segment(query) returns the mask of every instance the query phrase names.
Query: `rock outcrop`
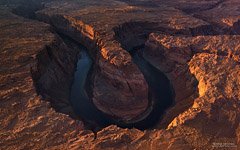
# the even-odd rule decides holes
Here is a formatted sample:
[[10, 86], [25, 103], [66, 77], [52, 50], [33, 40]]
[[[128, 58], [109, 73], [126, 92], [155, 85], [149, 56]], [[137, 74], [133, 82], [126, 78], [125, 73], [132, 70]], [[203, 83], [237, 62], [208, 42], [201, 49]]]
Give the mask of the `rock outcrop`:
[[[129, 50], [144, 43], [147, 37], [151, 32], [159, 30], [165, 32], [168, 30], [172, 33], [179, 32], [188, 33], [192, 32], [187, 27], [186, 21], [191, 20], [193, 27], [205, 26], [207, 23], [201, 20], [184, 15], [181, 11], [165, 6], [162, 11], [156, 8], [145, 8], [137, 6], [130, 6], [125, 3], [120, 3], [116, 1], [109, 3], [104, 1], [98, 2], [87, 1], [86, 4], [92, 7], [86, 7], [78, 2], [68, 3], [62, 1], [58, 2], [47, 3], [46, 8], [36, 13], [38, 19], [46, 22], [52, 25], [60, 32], [65, 34], [86, 46], [90, 51], [96, 62], [95, 68], [96, 67], [93, 79], [93, 101], [97, 108], [109, 115], [115, 116], [123, 120], [131, 120], [140, 115], [148, 108], [148, 86], [142, 74], [134, 63], [132, 62], [131, 57], [123, 48]], [[159, 16], [156, 15], [164, 12], [166, 13], [173, 10], [172, 19], [165, 15]], [[175, 19], [179, 21], [178, 17], [181, 18], [181, 22], [177, 24], [174, 22], [169, 22]], [[111, 23], [106, 25], [106, 23], [111, 19]], [[161, 16], [162, 20], [158, 20]], [[135, 22], [131, 23], [132, 19]], [[173, 27], [173, 30], [168, 29]], [[106, 16], [105, 12], [109, 14]], [[122, 17], [122, 16], [127, 15], [129, 16]]]
[[[58, 148], [70, 138], [74, 138], [84, 127], [82, 122], [75, 120], [64, 114], [55, 111], [57, 110], [69, 114], [73, 114], [71, 107], [65, 94], [69, 89], [70, 83], [65, 79], [74, 73], [75, 57], [74, 51], [70, 51], [60, 38], [58, 36], [51, 32], [49, 25], [40, 22], [24, 19], [13, 14], [7, 9], [1, 7], [0, 14], [0, 26], [1, 30], [0, 34], [1, 56], [1, 69], [0, 77], [1, 81], [0, 96], [0, 114], [1, 112], [0, 136], [1, 140], [0, 145], [1, 149], [44, 149], [58, 145]], [[34, 84], [45, 86], [40, 89], [46, 88], [50, 85], [52, 91], [50, 92], [55, 99], [55, 101], [51, 101], [52, 105], [41, 97], [36, 91]], [[55, 110], [51, 107], [54, 106]], [[60, 92], [66, 90], [66, 92]]]
[[103, 36], [103, 35], [97, 32], [94, 28], [87, 24], [71, 16], [54, 15], [42, 14], [39, 11], [38, 15], [40, 20], [47, 21], [51, 24], [60, 32], [67, 35], [77, 41], [81, 43], [85, 46], [90, 50], [90, 54], [95, 61], [95, 70], [93, 80], [93, 101], [97, 108], [109, 115], [114, 116], [123, 120], [130, 120], [144, 112], [148, 106], [148, 87], [146, 82], [143, 76], [135, 64], [132, 62], [131, 57], [126, 51], [121, 48], [117, 42], [112, 39], [114, 35], [108, 34]]
[[[21, 6], [26, 0], [5, 2], [0, 0], [0, 46], [1, 52], [0, 69], [0, 121], [0, 149], [138, 149], [216, 149], [220, 147], [227, 149], [238, 149], [240, 144], [240, 102], [240, 74], [239, 25], [240, 13], [238, 0], [214, 0], [206, 1], [188, 0], [172, 1], [154, 0], [133, 1], [117, 0], [108, 0], [96, 1], [92, 0], [76, 1], [40, 1], [41, 11], [36, 8], [28, 12], [36, 11], [34, 15], [22, 15], [18, 8], [29, 9]], [[104, 113], [125, 121], [132, 120], [145, 112], [149, 104], [148, 95], [148, 86], [142, 73], [134, 63], [128, 51], [139, 46], [145, 47], [143, 55], [146, 60], [167, 76], [173, 85], [176, 95], [176, 104], [166, 111], [156, 128], [142, 131], [135, 129], [124, 129], [111, 125], [96, 133], [85, 129], [83, 121], [74, 115], [68, 100], [78, 52], [74, 45], [67, 44], [57, 33], [63, 34], [87, 47], [94, 62], [91, 86], [93, 103]], [[33, 16], [39, 21], [31, 20]]]

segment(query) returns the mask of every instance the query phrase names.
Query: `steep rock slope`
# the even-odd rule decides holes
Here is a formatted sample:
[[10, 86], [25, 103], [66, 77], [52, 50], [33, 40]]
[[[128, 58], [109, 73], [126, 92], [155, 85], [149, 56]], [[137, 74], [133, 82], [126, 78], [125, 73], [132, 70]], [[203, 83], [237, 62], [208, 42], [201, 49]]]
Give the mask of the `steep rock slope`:
[[[56, 146], [61, 147], [61, 145], [79, 134], [79, 129], [83, 129], [83, 123], [73, 120], [69, 116], [56, 112], [51, 106], [49, 102], [43, 100], [43, 98], [37, 94], [34, 84], [37, 84], [32, 80], [35, 79], [41, 80], [45, 83], [45, 86], [52, 86], [52, 94], [55, 91], [54, 86], [60, 91], [69, 90], [67, 86], [71, 85], [66, 79], [73, 74], [75, 55], [73, 51], [72, 53], [59, 37], [51, 32], [50, 27], [46, 24], [40, 22], [27, 20], [12, 14], [6, 8], [1, 8], [0, 17], [0, 26], [1, 30], [0, 34], [1, 38], [1, 69], [0, 73], [1, 83], [0, 93], [1, 101], [0, 110], [1, 114], [0, 135], [1, 140], [0, 145], [1, 149], [41, 149], [50, 148]], [[66, 95], [60, 95], [63, 93], [55, 93], [54, 97], [56, 101], [51, 103], [55, 105], [56, 110], [70, 114], [72, 114], [71, 110], [71, 106], [66, 98]], [[63, 108], [66, 110], [61, 110]]]
[[[239, 12], [238, 8], [240, 4], [237, 0], [220, 1], [214, 0], [201, 2], [197, 1], [166, 1], [159, 0], [151, 1], [105, 1], [97, 2], [93, 0], [75, 1], [60, 1], [44, 2], [44, 9], [37, 12], [37, 18], [50, 24], [60, 32], [67, 35], [88, 47], [91, 55], [96, 60], [93, 93], [94, 102], [103, 112], [116, 115], [127, 120], [142, 113], [145, 109], [147, 104], [147, 84], [142, 74], [133, 62], [130, 55], [127, 51], [137, 46], [145, 45], [144, 58], [167, 75], [173, 84], [177, 95], [175, 106], [168, 110], [156, 129], [142, 131], [135, 129], [123, 129], [113, 125], [105, 128], [98, 132], [95, 137], [92, 132], [83, 129], [82, 123], [60, 113], [56, 113], [46, 101], [46, 97], [37, 96], [32, 78], [41, 83], [49, 83], [44, 86], [53, 85], [60, 82], [55, 82], [58, 78], [45, 77], [44, 73], [48, 72], [47, 75], [58, 75], [62, 79], [70, 77], [74, 69], [74, 58], [77, 53], [71, 50], [63, 43], [61, 39], [52, 33], [46, 24], [17, 17], [1, 6], [1, 79], [1, 112], [0, 147], [4, 149], [135, 149], [216, 149], [222, 146], [226, 149], [236, 149], [240, 142], [239, 107], [240, 92], [239, 78], [240, 74], [239, 63]], [[65, 101], [63, 105], [68, 105], [66, 99], [62, 100], [66, 95], [59, 96], [69, 83], [70, 79], [65, 81], [61, 89], [58, 94], [48, 91], [44, 92], [59, 104], [59, 101]], [[114, 107], [119, 105], [135, 108], [135, 99], [138, 103], [138, 108], [126, 115], [124, 107]], [[45, 66], [36, 67], [42, 56], [47, 60]], [[66, 65], [70, 74], [65, 76]], [[52, 60], [50, 55], [56, 56], [57, 60]], [[198, 9], [188, 10], [195, 5]], [[114, 92], [108, 97], [106, 95], [110, 92]], [[119, 88], [113, 85], [121, 85]], [[51, 47], [49, 51], [46, 47]], [[126, 103], [121, 101], [126, 99]], [[56, 68], [56, 74], [53, 68]]]
[[[173, 34], [177, 32], [184, 33], [191, 33], [190, 27], [195, 28], [208, 25], [207, 23], [203, 21], [184, 14], [180, 11], [171, 7], [164, 5], [158, 8], [150, 8], [139, 6], [131, 6], [126, 3], [117, 1], [113, 1], [110, 3], [106, 1], [97, 2], [95, 1], [84, 1], [83, 3], [77, 2], [68, 3], [64, 1], [45, 3], [45, 9], [37, 12], [37, 18], [53, 25], [58, 31], [67, 35], [86, 46], [96, 61], [96, 68], [93, 85], [93, 102], [100, 110], [108, 114], [122, 118], [124, 120], [131, 120], [138, 116], [145, 111], [148, 105], [148, 86], [142, 74], [132, 60], [130, 55], [126, 51], [142, 44], [147, 40], [148, 34], [154, 31], [161, 31]], [[190, 26], [185, 22], [191, 22]], [[167, 14], [171, 11], [171, 15]], [[177, 22], [172, 22], [173, 19]]]

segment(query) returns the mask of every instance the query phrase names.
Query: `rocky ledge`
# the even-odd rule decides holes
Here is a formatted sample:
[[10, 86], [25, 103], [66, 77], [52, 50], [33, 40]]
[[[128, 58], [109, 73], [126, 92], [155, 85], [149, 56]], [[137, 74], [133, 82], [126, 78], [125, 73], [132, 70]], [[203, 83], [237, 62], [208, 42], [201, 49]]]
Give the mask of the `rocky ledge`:
[[[236, 0], [212, 0], [208, 1], [186, 0], [175, 1], [149, 0], [138, 1], [116, 0], [96, 1], [92, 0], [52, 1], [43, 0], [37, 2], [33, 0], [2, 1], [0, 3], [0, 44], [1, 48], [0, 91], [0, 121], [0, 149], [160, 149], [214, 149], [219, 148], [219, 144], [228, 149], [237, 149], [240, 144], [240, 102], [240, 87], [239, 46], [240, 37], [239, 33], [240, 3]], [[142, 72], [134, 62], [130, 54], [133, 49], [142, 49], [142, 57], [156, 69], [164, 73], [171, 83], [176, 94], [174, 106], [166, 110], [162, 118], [153, 128], [142, 131], [137, 129], [126, 129], [111, 125], [95, 133], [87, 129], [84, 120], [75, 114], [69, 101], [69, 97], [79, 51], [75, 44], [70, 43], [61, 36], [66, 36], [72, 40], [85, 46], [94, 62], [92, 72], [90, 76], [89, 95], [97, 108], [104, 113], [123, 121], [132, 121], [146, 113], [150, 105], [149, 96], [150, 89]]]

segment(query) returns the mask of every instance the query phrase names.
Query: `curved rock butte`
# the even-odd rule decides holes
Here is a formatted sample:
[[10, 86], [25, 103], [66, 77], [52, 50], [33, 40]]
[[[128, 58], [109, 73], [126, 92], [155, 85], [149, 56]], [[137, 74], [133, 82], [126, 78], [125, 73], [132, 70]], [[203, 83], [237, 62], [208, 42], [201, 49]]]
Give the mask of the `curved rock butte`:
[[[240, 19], [240, 0], [210, 0], [206, 1], [192, 0], [130, 0], [51, 0], [0, 0], [0, 140], [0, 149], [127, 149], [215, 149], [222, 148], [239, 150], [240, 140]], [[165, 110], [164, 114], [154, 127], [143, 131], [133, 128], [126, 129], [110, 125], [94, 133], [82, 118], [76, 115], [69, 99], [80, 48], [71, 42], [65, 40], [62, 35], [86, 47], [93, 63], [86, 86], [86, 90], [93, 103], [101, 112], [126, 122], [133, 120], [146, 113], [150, 105], [149, 96], [150, 88], [142, 72], [134, 62], [130, 54], [132, 49], [141, 49], [143, 59], [156, 69], [165, 74], [171, 83], [176, 95], [174, 106]]]

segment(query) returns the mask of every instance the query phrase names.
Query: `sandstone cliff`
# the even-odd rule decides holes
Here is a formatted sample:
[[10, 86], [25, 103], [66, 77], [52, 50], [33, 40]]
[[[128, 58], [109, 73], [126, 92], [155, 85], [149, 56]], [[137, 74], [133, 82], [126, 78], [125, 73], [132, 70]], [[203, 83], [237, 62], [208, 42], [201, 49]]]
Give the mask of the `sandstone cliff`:
[[[169, 1], [157, 0], [129, 1], [125, 0], [97, 1], [91, 0], [75, 1], [42, 1], [37, 3], [33, 0], [28, 3], [24, 0], [12, 1], [2, 1], [0, 3], [0, 45], [1, 49], [0, 72], [0, 122], [0, 149], [217, 149], [221, 146], [226, 149], [238, 149], [240, 144], [240, 102], [240, 70], [239, 66], [240, 40], [239, 10], [240, 4], [239, 0], [217, 0], [203, 1], [191, 0]], [[93, 102], [99, 110], [107, 114], [126, 121], [134, 119], [145, 112], [149, 104], [148, 94], [149, 88], [143, 74], [134, 62], [129, 51], [137, 47], [143, 47], [143, 58], [160, 71], [164, 73], [171, 82], [176, 95], [175, 100], [175, 105], [168, 109], [157, 125], [153, 128], [142, 131], [137, 129], [126, 129], [111, 125], [95, 133], [86, 129], [83, 120], [75, 115], [69, 100], [69, 95], [79, 51], [74, 44], [70, 44], [62, 38], [61, 33], [88, 48], [90, 56], [94, 61], [91, 89]]]

